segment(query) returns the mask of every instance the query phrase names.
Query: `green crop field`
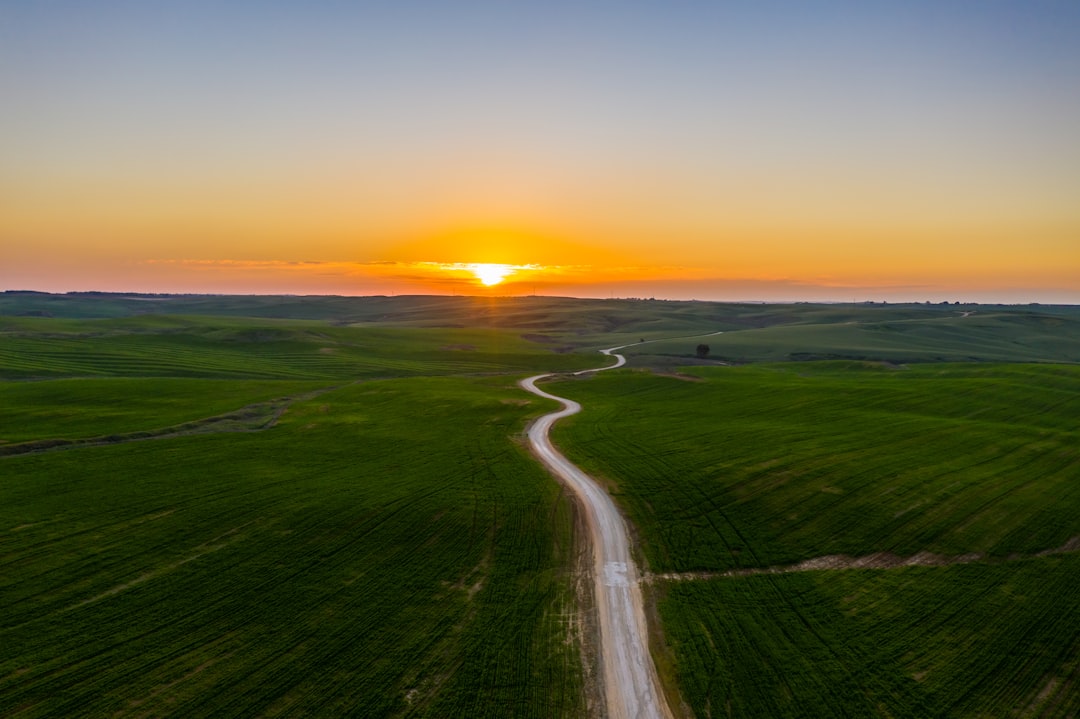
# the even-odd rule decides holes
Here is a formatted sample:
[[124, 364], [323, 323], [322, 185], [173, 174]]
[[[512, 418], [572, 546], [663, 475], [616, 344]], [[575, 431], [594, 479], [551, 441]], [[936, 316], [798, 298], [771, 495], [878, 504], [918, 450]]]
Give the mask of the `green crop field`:
[[[45, 294], [8, 291], [0, 293], [0, 333], [26, 328], [45, 331], [92, 327], [199, 324], [294, 327], [301, 322], [309, 331], [332, 325], [377, 328], [504, 329], [550, 348], [599, 348], [670, 337], [722, 331], [736, 334], [709, 339], [715, 360], [758, 361], [824, 358], [889, 359], [891, 355], [922, 361], [992, 359], [1010, 361], [1079, 361], [1080, 307], [1037, 305], [875, 304], [741, 304], [633, 299], [596, 300], [553, 297], [350, 297], [135, 295], [100, 293]], [[630, 353], [670, 357], [692, 357], [695, 345], [679, 342], [629, 349]]]
[[[549, 389], [583, 402], [585, 413], [557, 426], [554, 438], [575, 461], [606, 482], [634, 526], [656, 612], [660, 673], [687, 716], [1076, 717], [1080, 706], [1080, 310], [1071, 307], [939, 305], [777, 305], [554, 298], [141, 296], [0, 292], [0, 716], [584, 716], [591, 668], [580, 650], [588, 638], [573, 584], [580, 548], [572, 503], [523, 449], [521, 431], [548, 406], [514, 386], [525, 373], [573, 371], [603, 363], [595, 349], [628, 344], [629, 369], [553, 382]], [[817, 571], [790, 571], [808, 561]]]
[[767, 575], [669, 583], [660, 590], [664, 627], [678, 663], [680, 689], [697, 716], [812, 717], [1076, 717], [1080, 711], [1080, 639], [1077, 635], [1077, 598], [1080, 594], [1080, 556], [1074, 554], [1004, 563]]
[[34, 440], [93, 438], [108, 435], [159, 430], [229, 414], [242, 407], [279, 400], [322, 387], [321, 383], [289, 381], [216, 380], [126, 377], [103, 379], [67, 379], [42, 382], [0, 382], [0, 406], [5, 408], [4, 424], [0, 426], [0, 453], [6, 444], [22, 443]]
[[514, 386], [523, 372], [588, 367], [596, 360], [522, 337], [521, 329], [352, 324], [322, 317], [259, 317], [131, 313], [119, 302], [54, 296], [30, 296], [69, 308], [68, 318], [27, 311], [0, 321], [0, 716], [579, 716], [584, 705], [581, 627], [571, 585], [573, 515], [558, 485], [529, 457], [517, 438], [539, 406]]
[[[1047, 551], [1075, 549], [1080, 532], [1080, 367], [1065, 365], [922, 364], [900, 369], [875, 363], [808, 363], [689, 369], [677, 376], [627, 369], [554, 385], [551, 390], [582, 402], [586, 410], [555, 429], [555, 439], [575, 461], [607, 481], [637, 529], [650, 571], [682, 576], [652, 582], [679, 689], [696, 716], [1075, 716], [1080, 698], [1080, 558], [1073, 554], [1046, 556]], [[826, 555], [911, 557], [924, 551], [944, 566], [723, 576], [724, 572], [786, 566]]]
[[19, 379], [120, 376], [330, 380], [415, 375], [479, 373], [540, 368], [567, 369], [586, 367], [593, 359], [580, 355], [552, 352], [549, 347], [523, 339], [516, 333], [490, 329], [441, 329], [437, 331], [414, 328], [378, 327], [336, 327], [320, 321], [272, 320], [239, 321], [232, 318], [145, 316], [112, 320], [66, 320], [17, 318], [0, 324], [0, 378]]
[[[1080, 316], [997, 308], [970, 310], [914, 309], [906, 312], [882, 307], [844, 314], [838, 309], [827, 315], [806, 315], [797, 321], [744, 329], [690, 341], [663, 342], [628, 348], [628, 355], [646, 355], [647, 361], [655, 362], [660, 356], [690, 356], [699, 342], [709, 345], [711, 360], [733, 363], [838, 359], [890, 361], [896, 363], [994, 361], [1025, 362], [1080, 362]], [[718, 325], [717, 330], [727, 330], [728, 326]]]
[[643, 548], [655, 571], [699, 571], [777, 565], [834, 553], [863, 554], [884, 550], [906, 555], [925, 550], [949, 554], [980, 552], [1001, 556], [1056, 547], [1080, 532], [1080, 426], [1080, 367], [1025, 365], [919, 365], [902, 371], [847, 363], [802, 363], [732, 368], [695, 368], [684, 378], [623, 370], [555, 385], [559, 391], [583, 403], [585, 412], [555, 429], [555, 438], [581, 465], [613, 481], [614, 490], [638, 526], [650, 535]]
[[359, 383], [292, 406], [274, 428], [258, 433], [201, 435], [3, 458], [0, 510], [0, 716], [250, 716], [254, 715], [575, 716], [581, 712], [581, 680], [567, 579], [572, 523], [558, 488], [511, 438], [533, 411], [508, 379], [414, 378]]

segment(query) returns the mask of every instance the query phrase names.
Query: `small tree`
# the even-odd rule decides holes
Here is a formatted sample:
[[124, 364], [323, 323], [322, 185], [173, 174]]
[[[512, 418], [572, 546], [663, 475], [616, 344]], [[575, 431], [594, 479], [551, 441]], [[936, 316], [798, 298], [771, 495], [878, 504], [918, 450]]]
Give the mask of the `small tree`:
[[709, 355], [710, 349], [709, 345], [703, 344], [699, 344], [696, 349], [696, 356], [699, 358], [705, 358]]

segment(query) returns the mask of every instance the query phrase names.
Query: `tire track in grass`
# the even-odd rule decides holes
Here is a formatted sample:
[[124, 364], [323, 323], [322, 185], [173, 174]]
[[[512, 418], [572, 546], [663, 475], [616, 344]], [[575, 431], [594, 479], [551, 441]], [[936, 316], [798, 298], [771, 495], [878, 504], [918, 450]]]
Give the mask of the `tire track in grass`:
[[814, 571], [861, 570], [883, 570], [910, 567], [940, 567], [978, 563], [990, 565], [1025, 561], [1049, 556], [1080, 553], [1080, 535], [1072, 537], [1060, 546], [1027, 554], [1014, 554], [1004, 557], [990, 557], [980, 551], [954, 555], [945, 555], [924, 551], [905, 557], [887, 551], [858, 556], [843, 554], [825, 555], [790, 564], [741, 568], [718, 571], [674, 572], [656, 573], [643, 576], [640, 580], [647, 583], [667, 581], [678, 582]]

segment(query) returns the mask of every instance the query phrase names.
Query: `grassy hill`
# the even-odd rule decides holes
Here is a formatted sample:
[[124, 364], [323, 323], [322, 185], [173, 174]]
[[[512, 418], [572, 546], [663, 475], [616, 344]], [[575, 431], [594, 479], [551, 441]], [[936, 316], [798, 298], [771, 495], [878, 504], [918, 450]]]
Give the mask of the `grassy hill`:
[[[82, 293], [64, 295], [0, 292], [0, 332], [66, 332], [66, 328], [163, 332], [179, 324], [223, 326], [231, 318], [245, 327], [262, 326], [264, 335], [280, 330], [332, 333], [327, 328], [347, 326], [367, 328], [499, 329], [551, 350], [594, 349], [651, 340], [724, 331], [708, 340], [713, 360], [740, 362], [842, 358], [899, 361], [1080, 361], [1080, 307], [1031, 305], [861, 304], [764, 304], [629, 300], [597, 300], [551, 297], [341, 297], [137, 295]], [[697, 343], [680, 340], [627, 349], [652, 364], [670, 364], [692, 358]], [[70, 319], [111, 321], [71, 324]]]
[[627, 348], [627, 354], [647, 363], [659, 365], [674, 363], [670, 359], [692, 356], [698, 343], [706, 343], [710, 347], [709, 360], [733, 363], [793, 361], [832, 359], [876, 360], [896, 363], [923, 362], [1007, 361], [1018, 362], [1080, 362], [1080, 317], [1019, 310], [993, 310], [977, 310], [969, 315], [953, 311], [941, 316], [939, 312], [920, 317], [882, 317], [868, 311], [856, 319], [842, 319], [831, 323], [803, 322], [734, 331], [704, 338], [653, 343]]
[[487, 328], [430, 330], [410, 327], [341, 327], [314, 320], [271, 320], [169, 315], [150, 315], [119, 319], [95, 320], [0, 318], [0, 378], [101, 377], [117, 376], [335, 380], [348, 378], [498, 372], [515, 370], [583, 368], [594, 363], [590, 357], [555, 351], [550, 345], [528, 341], [516, 333]]

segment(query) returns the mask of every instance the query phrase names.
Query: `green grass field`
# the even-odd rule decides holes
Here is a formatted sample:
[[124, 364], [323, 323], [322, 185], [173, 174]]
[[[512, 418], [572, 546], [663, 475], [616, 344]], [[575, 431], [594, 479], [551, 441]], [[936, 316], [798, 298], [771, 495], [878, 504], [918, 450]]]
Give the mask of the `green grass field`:
[[0, 458], [0, 716], [21, 716], [579, 716], [584, 704], [580, 634], [571, 588], [573, 518], [568, 500], [515, 439], [537, 409], [513, 384], [523, 372], [588, 367], [596, 360], [522, 338], [523, 331], [484, 327], [350, 326], [320, 318], [258, 318], [126, 313], [120, 305], [60, 298], [71, 317], [0, 316], [0, 449], [37, 451]]
[[359, 383], [292, 406], [277, 426], [264, 432], [196, 436], [4, 458], [0, 523], [0, 716], [302, 716], [577, 716], [581, 709], [581, 667], [569, 622], [570, 514], [558, 488], [511, 438], [533, 410], [508, 379], [414, 378]]
[[378, 377], [530, 371], [536, 368], [573, 369], [590, 366], [592, 357], [554, 352], [547, 346], [520, 338], [519, 333], [490, 329], [426, 329], [390, 327], [338, 327], [320, 321], [274, 320], [167, 316], [144, 316], [133, 318], [76, 321], [34, 318], [0, 319], [0, 379], [43, 379], [65, 377], [114, 377], [118, 376], [250, 379], [332, 380]]
[[[738, 362], [837, 358], [914, 360], [1080, 361], [1080, 307], [1035, 305], [728, 303], [620, 299], [600, 300], [553, 297], [344, 297], [149, 295], [78, 293], [67, 295], [0, 292], [0, 333], [28, 326], [34, 331], [72, 327], [82, 332], [86, 325], [108, 327], [111, 323], [198, 323], [201, 316], [221, 325], [228, 318], [242, 326], [294, 326], [303, 322], [309, 329], [330, 326], [377, 328], [503, 329], [553, 348], [596, 349], [646, 340], [722, 331], [733, 334], [709, 339], [714, 358]], [[652, 363], [693, 356], [696, 343], [680, 342], [642, 347]]]
[[1080, 710], [1080, 638], [1077, 634], [1077, 598], [1080, 594], [1080, 557], [1075, 554], [991, 565], [981, 564], [884, 570], [826, 571], [671, 583], [659, 589], [665, 630], [677, 657], [681, 692], [697, 716], [810, 717], [1075, 717]]
[[[631, 520], [650, 572], [681, 574], [647, 584], [662, 623], [661, 671], [694, 716], [1075, 717], [1080, 710], [1080, 554], [1043, 554], [1080, 537], [1080, 311], [1075, 308], [912, 305], [774, 305], [552, 298], [166, 297], [0, 293], [0, 716], [583, 716], [587, 707], [580, 618], [571, 586], [575, 555], [573, 505], [522, 448], [521, 434], [528, 419], [548, 408], [513, 385], [527, 373], [576, 370], [604, 363], [595, 348], [722, 330], [726, 334], [630, 347], [631, 369], [551, 383], [552, 391], [580, 400], [587, 410], [554, 430], [569, 456], [607, 483]], [[719, 576], [833, 555], [863, 556], [881, 552], [905, 558], [923, 551], [966, 560], [941, 566]], [[700, 342], [711, 345], [709, 359], [692, 357]]]
[[0, 445], [56, 438], [72, 439], [158, 430], [234, 412], [239, 408], [308, 392], [323, 387], [323, 382], [218, 380], [125, 377], [104, 379], [69, 379], [35, 382], [0, 382], [0, 405], [5, 411], [4, 423], [0, 427]]
[[998, 361], [1019, 362], [1080, 362], [1080, 317], [998, 308], [982, 308], [967, 316], [959, 310], [925, 309], [905, 313], [885, 307], [860, 312], [849, 312], [847, 319], [837, 311], [823, 323], [820, 315], [807, 316], [803, 321], [740, 330], [700, 339], [663, 342], [627, 348], [627, 354], [654, 364], [665, 358], [691, 356], [699, 343], [708, 344], [712, 360], [733, 363], [843, 359], [888, 361], [895, 363]]
[[802, 363], [731, 368], [694, 368], [683, 378], [623, 370], [554, 385], [556, 390], [583, 403], [587, 411], [556, 428], [554, 438], [579, 464], [612, 481], [614, 492], [646, 538], [643, 549], [654, 571], [695, 571], [770, 566], [828, 554], [890, 551], [904, 556], [923, 550], [949, 554], [984, 552], [998, 557], [1056, 547], [1080, 532], [1080, 462], [1077, 408], [1080, 403], [1080, 368], [1072, 366], [1008, 365], [920, 365], [903, 371], [850, 363]]
[[[689, 369], [680, 377], [626, 369], [553, 385], [551, 390], [582, 402], [586, 411], [555, 429], [555, 439], [574, 460], [608, 482], [639, 533], [642, 550], [652, 572], [690, 573], [698, 578], [653, 583], [680, 691], [696, 716], [961, 716], [1075, 716], [1080, 698], [1077, 682], [1080, 656], [1080, 556], [1036, 556], [1080, 535], [1080, 367], [1063, 365], [919, 365], [899, 370], [879, 363], [808, 363]], [[978, 553], [974, 563], [925, 568], [844, 570], [708, 578], [708, 572], [789, 564], [824, 555], [888, 552], [905, 557], [926, 551], [952, 556]]]

